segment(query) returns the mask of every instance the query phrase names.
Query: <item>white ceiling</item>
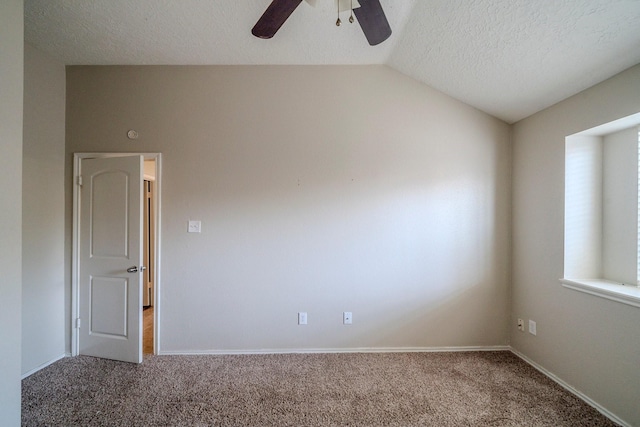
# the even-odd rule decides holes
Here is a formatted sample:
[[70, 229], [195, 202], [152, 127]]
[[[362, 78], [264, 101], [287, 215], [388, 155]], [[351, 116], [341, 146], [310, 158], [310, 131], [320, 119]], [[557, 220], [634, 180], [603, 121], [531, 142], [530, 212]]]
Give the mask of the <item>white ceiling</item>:
[[640, 62], [640, 0], [380, 0], [394, 33], [390, 39], [375, 47], [369, 46], [358, 24], [347, 24], [348, 12], [342, 14], [343, 26], [335, 27], [334, 0], [318, 0], [316, 9], [303, 2], [271, 40], [253, 38], [250, 31], [271, 0], [25, 0], [25, 40], [69, 65], [150, 64], [385, 64], [449, 95], [510, 123], [517, 121], [610, 77]]

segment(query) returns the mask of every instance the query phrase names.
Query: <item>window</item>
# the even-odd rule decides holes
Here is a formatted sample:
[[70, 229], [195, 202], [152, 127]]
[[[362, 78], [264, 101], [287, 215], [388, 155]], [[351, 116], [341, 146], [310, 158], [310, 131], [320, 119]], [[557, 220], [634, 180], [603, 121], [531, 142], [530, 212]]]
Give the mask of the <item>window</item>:
[[640, 216], [640, 113], [566, 137], [565, 149], [565, 244], [564, 277], [561, 281], [565, 287], [589, 293], [640, 307]]

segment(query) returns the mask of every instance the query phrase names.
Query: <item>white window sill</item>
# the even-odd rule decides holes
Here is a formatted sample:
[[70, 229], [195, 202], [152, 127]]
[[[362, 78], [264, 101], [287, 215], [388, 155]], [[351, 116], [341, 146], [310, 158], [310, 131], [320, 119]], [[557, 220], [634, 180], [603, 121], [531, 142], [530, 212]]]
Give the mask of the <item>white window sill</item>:
[[640, 287], [629, 285], [624, 285], [620, 283], [602, 279], [565, 279], [559, 279], [563, 286], [567, 288], [597, 296], [640, 308]]

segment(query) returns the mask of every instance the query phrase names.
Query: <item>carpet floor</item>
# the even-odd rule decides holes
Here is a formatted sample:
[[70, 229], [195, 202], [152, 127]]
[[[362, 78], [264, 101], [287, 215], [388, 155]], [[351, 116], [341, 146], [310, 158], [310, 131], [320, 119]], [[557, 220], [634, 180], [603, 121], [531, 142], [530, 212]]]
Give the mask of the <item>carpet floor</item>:
[[199, 356], [145, 356], [144, 364], [136, 365], [82, 356], [62, 359], [22, 381], [22, 426], [375, 426], [616, 426], [610, 420], [511, 353], [505, 352], [299, 354]]

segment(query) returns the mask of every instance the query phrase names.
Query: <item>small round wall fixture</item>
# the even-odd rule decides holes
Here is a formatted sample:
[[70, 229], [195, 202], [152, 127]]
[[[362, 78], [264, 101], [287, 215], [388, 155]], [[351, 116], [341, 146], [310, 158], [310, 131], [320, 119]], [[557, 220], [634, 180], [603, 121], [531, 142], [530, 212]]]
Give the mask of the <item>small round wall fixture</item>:
[[129, 130], [127, 133], [127, 137], [132, 140], [135, 140], [139, 138], [139, 135], [137, 131], [133, 130]]

